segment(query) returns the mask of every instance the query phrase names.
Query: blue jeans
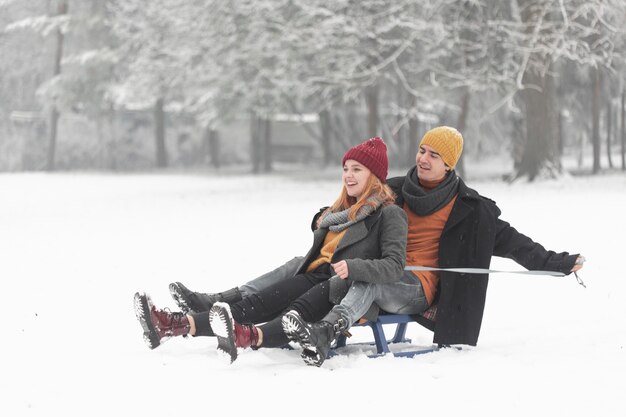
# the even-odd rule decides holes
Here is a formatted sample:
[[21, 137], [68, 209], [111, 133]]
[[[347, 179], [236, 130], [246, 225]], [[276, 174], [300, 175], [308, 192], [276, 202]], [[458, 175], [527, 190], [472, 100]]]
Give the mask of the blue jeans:
[[350, 326], [361, 318], [374, 302], [384, 311], [395, 314], [420, 314], [429, 307], [421, 282], [411, 271], [404, 271], [402, 278], [397, 282], [386, 284], [375, 284], [357, 281], [353, 282], [347, 294], [343, 299], [340, 304], [336, 305], [326, 317], [326, 321], [334, 322], [338, 315]]

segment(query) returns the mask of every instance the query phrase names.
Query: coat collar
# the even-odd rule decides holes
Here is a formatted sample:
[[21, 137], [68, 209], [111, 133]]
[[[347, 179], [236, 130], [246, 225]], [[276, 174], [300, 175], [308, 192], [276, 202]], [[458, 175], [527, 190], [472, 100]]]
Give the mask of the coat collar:
[[[347, 228], [346, 233], [341, 240], [335, 252], [352, 245], [361, 240], [366, 238], [373, 224], [377, 221], [380, 216], [382, 211], [382, 207], [380, 207], [362, 221], [356, 223]], [[328, 231], [327, 229], [316, 229], [315, 234], [314, 242], [315, 247], [322, 244]]]
[[453, 227], [460, 222], [474, 210], [473, 206], [468, 201], [480, 199], [480, 195], [474, 190], [470, 188], [459, 178], [459, 186], [457, 200], [444, 227], [444, 232]]
[[340, 242], [336, 249], [336, 252], [357, 242], [363, 239], [368, 235], [369, 229], [365, 223], [365, 221], [361, 221], [355, 224], [354, 224], [348, 228], [346, 233]]

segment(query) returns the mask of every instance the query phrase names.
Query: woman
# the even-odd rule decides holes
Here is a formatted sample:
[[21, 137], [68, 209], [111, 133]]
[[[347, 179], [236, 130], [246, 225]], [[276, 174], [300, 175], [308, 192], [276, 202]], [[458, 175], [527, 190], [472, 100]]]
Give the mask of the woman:
[[[341, 299], [333, 293], [345, 294], [350, 281], [370, 281], [381, 275], [393, 279], [400, 276], [404, 269], [407, 226], [406, 213], [394, 204], [395, 196], [386, 183], [388, 164], [385, 142], [379, 138], [372, 138], [347, 151], [343, 158], [343, 184], [340, 196], [322, 216], [318, 227], [314, 232], [314, 243], [294, 276], [232, 304], [216, 303], [209, 311], [186, 314], [157, 309], [145, 293], [135, 293], [135, 310], [144, 332], [144, 338], [150, 348], [155, 349], [164, 338], [183, 335], [202, 336], [218, 336], [218, 348], [229, 353], [232, 362], [237, 358], [237, 348], [281, 347], [289, 342], [282, 326], [282, 313], [294, 309], [306, 320], [318, 321], [334, 306], [329, 299]], [[319, 299], [320, 293], [325, 303], [310, 303], [311, 299]], [[334, 274], [341, 278], [329, 281]]]

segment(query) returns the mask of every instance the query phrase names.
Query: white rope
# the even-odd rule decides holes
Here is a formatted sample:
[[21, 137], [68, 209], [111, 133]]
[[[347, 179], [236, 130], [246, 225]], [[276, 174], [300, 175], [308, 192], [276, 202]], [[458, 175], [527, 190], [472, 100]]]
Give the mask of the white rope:
[[528, 270], [517, 270], [513, 271], [503, 270], [496, 270], [480, 268], [437, 268], [421, 266], [407, 266], [403, 269], [413, 271], [445, 271], [461, 273], [476, 274], [508, 273], [515, 274], [538, 275], [547, 275], [561, 277], [567, 275], [563, 273], [556, 271]]

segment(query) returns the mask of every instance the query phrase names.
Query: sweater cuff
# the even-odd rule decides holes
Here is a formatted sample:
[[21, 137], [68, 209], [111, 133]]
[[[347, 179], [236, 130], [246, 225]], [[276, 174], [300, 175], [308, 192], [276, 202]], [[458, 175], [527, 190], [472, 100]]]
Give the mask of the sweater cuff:
[[564, 260], [563, 260], [560, 271], [569, 276], [572, 272], [571, 271], [575, 264], [576, 260], [580, 254], [575, 254], [567, 256]]

